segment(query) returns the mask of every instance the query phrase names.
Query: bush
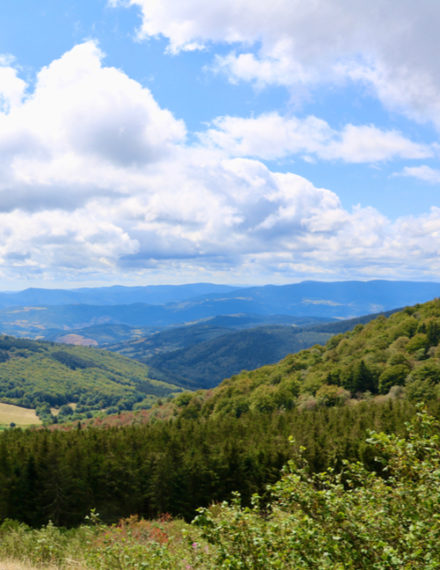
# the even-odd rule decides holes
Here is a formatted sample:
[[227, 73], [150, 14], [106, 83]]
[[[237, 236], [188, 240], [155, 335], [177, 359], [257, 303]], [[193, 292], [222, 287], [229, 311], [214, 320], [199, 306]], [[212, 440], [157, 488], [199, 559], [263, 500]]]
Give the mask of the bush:
[[282, 479], [270, 489], [272, 493], [271, 503], [266, 505], [255, 495], [251, 508], [241, 508], [238, 494], [231, 502], [200, 510], [195, 522], [202, 530], [203, 536], [215, 547], [210, 567], [259, 569], [278, 568], [347, 568], [366, 569], [437, 568], [440, 557], [440, 518], [439, 514], [440, 464], [439, 423], [424, 413], [419, 413], [408, 428], [407, 438], [373, 433], [369, 441], [376, 449], [381, 459], [386, 477], [369, 472], [359, 463], [345, 463], [343, 473], [336, 475], [330, 470], [313, 476], [300, 457], [285, 468]]

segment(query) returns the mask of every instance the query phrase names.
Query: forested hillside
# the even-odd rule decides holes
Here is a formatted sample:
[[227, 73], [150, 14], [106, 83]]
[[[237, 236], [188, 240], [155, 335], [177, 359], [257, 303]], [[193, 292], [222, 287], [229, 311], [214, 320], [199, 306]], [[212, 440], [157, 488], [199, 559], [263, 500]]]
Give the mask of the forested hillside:
[[2, 336], [0, 340], [0, 398], [2, 402], [14, 404], [36, 409], [42, 420], [54, 421], [50, 408], [57, 408], [56, 420], [64, 420], [79, 417], [105, 409], [115, 412], [130, 409], [136, 404], [140, 406], [149, 406], [158, 399], [181, 390], [176, 386], [150, 379], [148, 375], [148, 368], [143, 364], [109, 352], [82, 347], [63, 346], [45, 342]]
[[[291, 323], [285, 324], [251, 326], [252, 322], [242, 316], [229, 316], [219, 317], [183, 327], [175, 327], [134, 340], [111, 345], [106, 348], [142, 362], [149, 366], [151, 376], [192, 389], [215, 387], [222, 380], [243, 370], [252, 370], [267, 364], [275, 363], [289, 353], [294, 353], [317, 344], [324, 344], [334, 334], [350, 330], [358, 324], [365, 324], [379, 315], [367, 315], [352, 319], [329, 322], [323, 319], [304, 317], [300, 318], [290, 317]], [[287, 321], [289, 317], [280, 317], [280, 323]]]
[[324, 343], [333, 335], [328, 332], [311, 331], [284, 326], [265, 326], [229, 333], [193, 345], [189, 347], [170, 352], [164, 352], [146, 359], [141, 359], [151, 368], [151, 372], [155, 377], [168, 381], [173, 381], [182, 386], [187, 386], [192, 389], [199, 388], [211, 388], [218, 385], [222, 380], [244, 369], [251, 370], [266, 364], [277, 362], [288, 353], [296, 352], [317, 343]]
[[436, 400], [440, 395], [440, 299], [407, 308], [388, 317], [381, 316], [365, 325], [359, 324], [351, 331], [334, 336], [323, 346], [318, 345], [287, 357], [277, 364], [249, 372], [245, 371], [223, 382], [219, 387], [208, 393], [201, 392], [192, 396], [187, 404], [192, 413], [241, 415], [249, 410], [269, 411], [289, 409], [294, 407], [307, 408], [336, 405], [381, 394], [385, 395], [391, 390], [394, 395], [401, 395], [413, 402]]

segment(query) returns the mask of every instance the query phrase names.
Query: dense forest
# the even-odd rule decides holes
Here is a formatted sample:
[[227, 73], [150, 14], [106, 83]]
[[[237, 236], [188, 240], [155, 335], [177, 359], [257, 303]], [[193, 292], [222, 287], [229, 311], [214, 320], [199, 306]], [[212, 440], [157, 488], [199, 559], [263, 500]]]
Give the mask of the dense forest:
[[80, 526], [70, 529], [55, 526], [52, 522], [34, 529], [21, 522], [5, 519], [0, 526], [0, 558], [4, 568], [33, 570], [37, 568], [74, 568], [82, 570], [183, 569], [209, 570], [213, 568], [258, 570], [302, 568], [337, 568], [399, 570], [403, 568], [436, 569], [440, 558], [440, 527], [438, 519], [440, 471], [439, 423], [422, 411], [418, 411], [401, 435], [371, 432], [367, 442], [374, 450], [382, 470], [375, 473], [356, 461], [344, 460], [343, 470], [339, 472], [331, 469], [318, 473], [312, 472], [301, 447], [285, 466], [278, 481], [266, 487], [264, 496], [253, 494], [250, 506], [243, 506], [241, 495], [235, 492], [230, 500], [197, 509], [197, 515], [190, 525], [166, 513], [154, 520], [147, 520], [134, 515], [123, 518], [111, 526], [104, 524], [99, 513], [93, 508]]
[[[165, 512], [191, 520], [197, 507], [228, 498], [232, 491], [240, 491], [247, 502], [255, 491], [263, 494], [266, 484], [278, 479], [281, 468], [302, 445], [306, 448], [305, 455], [314, 472], [330, 467], [340, 468], [345, 458], [358, 459], [371, 468], [378, 468], [374, 451], [365, 441], [368, 427], [401, 434], [405, 421], [415, 412], [412, 405], [404, 401], [390, 399], [384, 403], [362, 403], [358, 407], [328, 408], [303, 412], [295, 409], [281, 413], [252, 412], [240, 418], [216, 417], [191, 419], [179, 418], [123, 427], [81, 428], [79, 424], [69, 429], [7, 430], [0, 435], [0, 518], [13, 518], [34, 526], [52, 521], [57, 525], [69, 526], [79, 524], [92, 508], [96, 508], [107, 523], [135, 513], [147, 517], [153, 517]], [[289, 444], [289, 436], [293, 436], [296, 445]]]

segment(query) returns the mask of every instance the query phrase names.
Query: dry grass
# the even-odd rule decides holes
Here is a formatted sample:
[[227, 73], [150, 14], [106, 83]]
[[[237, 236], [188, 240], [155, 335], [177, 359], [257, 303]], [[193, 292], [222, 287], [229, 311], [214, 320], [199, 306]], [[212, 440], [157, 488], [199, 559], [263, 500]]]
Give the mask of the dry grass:
[[[28, 563], [11, 559], [0, 559], [0, 570], [58, 570], [61, 568], [58, 566], [50, 565], [36, 566], [30, 563]], [[65, 564], [61, 567], [64, 569], [81, 570], [86, 570], [86, 567], [78, 563], [72, 562], [72, 564]]]
[[[22, 562], [9, 559], [2, 559], [0, 562], [0, 566], [1, 570], [41, 570], [41, 567], [39, 568], [31, 564], [24, 563]], [[58, 570], [53, 566], [45, 566], [45, 570]]]
[[41, 424], [41, 422], [34, 410], [4, 403], [0, 403], [0, 425], [8, 425], [12, 422], [18, 426], [39, 425]]

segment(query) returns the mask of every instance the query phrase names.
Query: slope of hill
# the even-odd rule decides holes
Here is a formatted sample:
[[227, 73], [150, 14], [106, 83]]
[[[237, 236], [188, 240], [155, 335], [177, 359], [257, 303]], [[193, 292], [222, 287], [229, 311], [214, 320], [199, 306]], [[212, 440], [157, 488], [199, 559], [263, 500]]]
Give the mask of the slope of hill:
[[37, 409], [40, 415], [49, 416], [50, 407], [62, 407], [62, 415], [71, 416], [74, 410], [77, 415], [109, 408], [114, 411], [132, 408], [134, 404], [145, 405], [152, 404], [159, 397], [167, 396], [180, 390], [177, 386], [153, 380], [148, 376], [148, 368], [143, 364], [110, 352], [82, 347], [64, 346], [3, 336], [0, 339], [0, 401]]
[[164, 352], [145, 360], [149, 364], [151, 375], [165, 380], [173, 378], [177, 384], [194, 388], [210, 388], [218, 385], [220, 381], [244, 369], [251, 370], [266, 364], [275, 363], [289, 353], [298, 351], [318, 343], [325, 343], [330, 337], [332, 333], [309, 332], [303, 329], [298, 330], [291, 326], [266, 326], [227, 333], [182, 349], [170, 352]]
[[411, 401], [434, 400], [440, 398], [440, 300], [435, 300], [424, 304], [406, 308], [387, 317], [381, 316], [364, 325], [359, 324], [351, 331], [333, 336], [325, 346], [316, 346], [288, 356], [278, 363], [249, 372], [245, 371], [224, 381], [210, 392], [200, 392], [184, 400], [186, 409], [188, 405], [198, 413], [225, 413], [239, 415], [249, 410], [267, 411], [296, 407], [308, 408], [341, 404], [354, 397], [365, 397], [366, 393], [383, 395], [392, 390], [394, 395], [402, 394]]
[[[149, 366], [151, 376], [192, 388], [209, 388], [215, 386], [222, 380], [245, 369], [251, 370], [267, 364], [275, 363], [286, 355], [318, 344], [323, 344], [334, 334], [350, 330], [358, 324], [366, 323], [379, 315], [375, 314], [343, 321], [321, 322], [316, 319], [304, 317], [300, 318], [286, 317], [284, 321], [290, 320], [296, 326], [261, 326], [248, 328], [250, 323], [239, 316], [219, 317], [193, 325], [178, 327], [156, 333], [145, 338], [109, 346], [108, 349], [143, 362]], [[231, 325], [243, 330], [234, 330]]]

